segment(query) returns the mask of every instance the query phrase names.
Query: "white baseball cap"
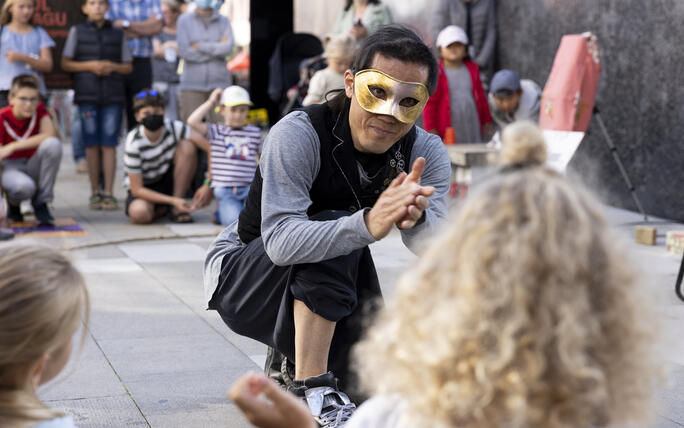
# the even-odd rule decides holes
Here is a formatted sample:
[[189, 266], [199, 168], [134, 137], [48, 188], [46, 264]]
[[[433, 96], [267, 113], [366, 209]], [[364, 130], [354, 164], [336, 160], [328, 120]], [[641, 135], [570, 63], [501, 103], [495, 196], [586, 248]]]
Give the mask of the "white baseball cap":
[[437, 37], [436, 44], [438, 48], [446, 47], [453, 43], [458, 42], [468, 46], [468, 39], [467, 35], [463, 29], [459, 27], [454, 25], [450, 25], [441, 30]]
[[239, 86], [233, 85], [235, 86], [230, 86], [224, 89], [221, 95], [220, 105], [230, 107], [238, 105], [245, 105], [252, 106], [253, 104], [250, 99], [249, 94], [245, 89]]

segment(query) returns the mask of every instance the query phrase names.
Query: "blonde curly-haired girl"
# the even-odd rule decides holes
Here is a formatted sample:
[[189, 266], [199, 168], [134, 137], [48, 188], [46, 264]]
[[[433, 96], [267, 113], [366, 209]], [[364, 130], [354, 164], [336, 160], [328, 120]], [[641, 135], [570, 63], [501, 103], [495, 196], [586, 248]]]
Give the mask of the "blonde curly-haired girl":
[[37, 388], [55, 377], [65, 366], [71, 354], [72, 346], [72, 337], [82, 322], [88, 323], [89, 305], [88, 294], [83, 277], [64, 255], [48, 247], [23, 243], [14, 243], [0, 246], [0, 426], [18, 428], [29, 427], [74, 428], [72, 419], [47, 407], [36, 395]]
[[522, 122], [506, 127], [503, 133], [502, 172], [479, 188], [467, 201], [454, 220], [420, 260], [418, 266], [402, 278], [398, 292], [355, 352], [363, 381], [371, 393], [381, 396], [359, 411], [354, 426], [394, 427], [445, 426], [464, 428], [477, 427], [606, 427], [622, 422], [639, 423], [648, 419], [657, 370], [652, 354], [654, 335], [649, 308], [640, 295], [637, 275], [607, 225], [597, 202], [584, 190], [545, 166], [546, 150], [541, 131], [532, 123]]
[[[372, 397], [358, 409], [344, 428], [396, 428], [439, 427], [474, 428], [583, 428], [612, 426], [623, 423], [646, 427], [655, 384], [661, 376], [653, 355], [654, 329], [648, 301], [641, 296], [637, 272], [631, 267], [602, 216], [599, 205], [588, 193], [545, 166], [546, 150], [542, 134], [534, 124], [523, 122], [507, 126], [503, 132], [502, 171], [478, 188], [413, 269], [402, 277], [398, 290], [354, 352], [360, 380]], [[261, 427], [315, 427], [305, 408], [263, 376], [252, 374], [242, 377], [229, 394], [251, 422]], [[271, 399], [267, 402], [258, 399], [260, 393]]]

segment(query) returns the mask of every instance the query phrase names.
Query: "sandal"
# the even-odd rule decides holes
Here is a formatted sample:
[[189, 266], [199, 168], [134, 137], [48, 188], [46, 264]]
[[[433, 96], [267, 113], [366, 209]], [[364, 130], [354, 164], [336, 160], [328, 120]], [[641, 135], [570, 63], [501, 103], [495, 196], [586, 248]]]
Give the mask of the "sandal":
[[193, 223], [194, 219], [191, 217], [189, 213], [185, 213], [170, 211], [168, 216], [169, 216], [170, 221], [180, 224], [189, 223]]
[[101, 210], [102, 208], [102, 195], [98, 193], [95, 193], [90, 196], [89, 201], [89, 206], [90, 210]]
[[104, 194], [102, 197], [101, 205], [101, 209], [107, 211], [113, 211], [118, 209], [118, 204], [116, 199], [110, 194]]

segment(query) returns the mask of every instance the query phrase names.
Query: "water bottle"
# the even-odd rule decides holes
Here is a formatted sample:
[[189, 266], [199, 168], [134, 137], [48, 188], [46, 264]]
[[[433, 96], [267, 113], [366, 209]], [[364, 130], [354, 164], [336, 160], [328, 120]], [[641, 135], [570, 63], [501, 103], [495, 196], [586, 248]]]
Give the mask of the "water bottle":
[[175, 49], [172, 47], [167, 47], [165, 50], [164, 54], [164, 58], [166, 62], [171, 63], [175, 63], [177, 60], [177, 55]]

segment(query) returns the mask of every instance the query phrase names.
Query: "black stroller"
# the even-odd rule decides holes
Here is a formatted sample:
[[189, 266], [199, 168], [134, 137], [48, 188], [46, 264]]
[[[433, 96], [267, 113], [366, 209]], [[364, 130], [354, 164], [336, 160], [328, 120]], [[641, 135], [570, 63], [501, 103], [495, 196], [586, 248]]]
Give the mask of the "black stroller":
[[278, 106], [282, 117], [294, 109], [300, 107], [303, 99], [306, 95], [310, 78], [317, 71], [326, 67], [327, 63], [322, 56], [323, 48], [321, 41], [314, 35], [306, 33], [287, 33], [280, 37], [269, 63], [269, 81], [268, 92], [269, 96]]

